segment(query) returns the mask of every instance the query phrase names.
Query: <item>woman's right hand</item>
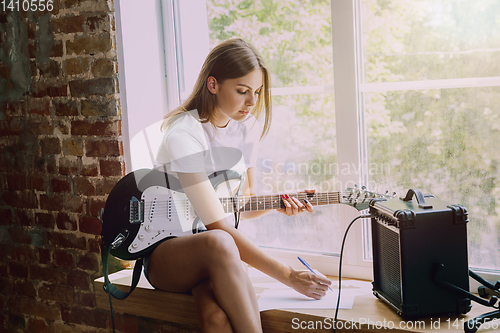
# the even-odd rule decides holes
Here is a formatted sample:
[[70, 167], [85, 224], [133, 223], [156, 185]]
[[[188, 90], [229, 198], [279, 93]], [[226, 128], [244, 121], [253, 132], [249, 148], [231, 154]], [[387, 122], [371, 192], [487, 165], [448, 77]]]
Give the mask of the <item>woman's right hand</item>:
[[325, 295], [328, 289], [332, 282], [322, 274], [316, 271], [316, 275], [309, 271], [300, 271], [293, 269], [292, 270], [289, 277], [290, 287], [291, 287], [300, 293], [312, 298], [319, 300]]

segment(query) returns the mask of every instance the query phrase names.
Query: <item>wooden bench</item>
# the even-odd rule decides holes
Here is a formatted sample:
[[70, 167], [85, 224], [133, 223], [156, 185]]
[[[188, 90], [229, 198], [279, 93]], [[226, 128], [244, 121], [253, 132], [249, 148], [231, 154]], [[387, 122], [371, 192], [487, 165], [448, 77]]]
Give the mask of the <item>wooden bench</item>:
[[[340, 332], [435, 332], [439, 330], [446, 332], [463, 332], [462, 326], [464, 322], [481, 314], [492, 311], [492, 309], [473, 303], [473, 308], [467, 316], [455, 317], [429, 318], [411, 322], [405, 322], [387, 305], [372, 295], [370, 285], [367, 281], [366, 286], [355, 298], [353, 308], [349, 310], [339, 309], [339, 320], [343, 328], [336, 331]], [[197, 333], [200, 329], [193, 297], [189, 294], [171, 293], [155, 290], [148, 283], [143, 276], [136, 290], [125, 300], [113, 300], [113, 308], [115, 312], [136, 315], [184, 325]], [[264, 332], [274, 333], [307, 332], [332, 332], [331, 325], [336, 310], [332, 309], [323, 310], [313, 309], [288, 310], [278, 309], [274, 310], [261, 311], [261, 319]], [[249, 274], [258, 297], [265, 289], [262, 285], [275, 281], [250, 267]], [[110, 280], [116, 285], [126, 291], [130, 285], [132, 270], [127, 269], [110, 275]], [[109, 297], [103, 290], [103, 278], [94, 281], [98, 308], [109, 309]], [[481, 328], [478, 333], [499, 331], [500, 327], [500, 320], [495, 330], [492, 324], [490, 329]]]

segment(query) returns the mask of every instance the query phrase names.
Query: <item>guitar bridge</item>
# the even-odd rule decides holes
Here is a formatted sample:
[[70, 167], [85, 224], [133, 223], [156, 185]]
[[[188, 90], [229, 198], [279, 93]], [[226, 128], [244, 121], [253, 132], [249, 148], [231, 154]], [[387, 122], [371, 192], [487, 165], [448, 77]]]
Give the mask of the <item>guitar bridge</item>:
[[139, 201], [136, 197], [132, 197], [130, 201], [130, 217], [129, 222], [132, 223], [143, 223], [144, 221], [144, 202], [143, 200]]

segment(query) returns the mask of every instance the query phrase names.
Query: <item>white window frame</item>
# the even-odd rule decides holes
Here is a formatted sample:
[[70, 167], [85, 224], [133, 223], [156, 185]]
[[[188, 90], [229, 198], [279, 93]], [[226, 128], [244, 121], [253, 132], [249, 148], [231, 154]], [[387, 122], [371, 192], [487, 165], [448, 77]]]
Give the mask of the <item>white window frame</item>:
[[[156, 152], [148, 140], [147, 128], [152, 127], [170, 110], [174, 109], [186, 95], [180, 95], [184, 85], [179, 75], [184, 69], [175, 46], [181, 40], [185, 50], [206, 49], [206, 53], [200, 52], [200, 66], [208, 50], [208, 28], [204, 43], [189, 43], [190, 37], [182, 29], [183, 22], [176, 21], [174, 13], [186, 10], [186, 0], [159, 0], [142, 2], [138, 7], [136, 0], [120, 0], [115, 2], [117, 45], [119, 68], [119, 80], [121, 97], [124, 150], [127, 172], [137, 169], [131, 158], [130, 142], [138, 137], [148, 145], [150, 151], [145, 155], [146, 159]], [[339, 166], [345, 163], [361, 166], [361, 175], [338, 175], [340, 184], [367, 184], [367, 160], [365, 128], [363, 114], [364, 93], [375, 91], [404, 90], [459, 87], [500, 86], [500, 78], [474, 78], [394, 83], [364, 83], [363, 78], [361, 41], [359, 37], [362, 31], [360, 13], [361, 0], [331, 0], [334, 85], [302, 88], [272, 88], [272, 95], [281, 95], [300, 93], [335, 92], [335, 114], [337, 126], [337, 154]], [[363, 223], [359, 220], [350, 230], [344, 251], [343, 266], [343, 276], [369, 280], [373, 279], [372, 262], [364, 258]], [[338, 275], [339, 256], [304, 253], [300, 253], [313, 267], [326, 274]], [[265, 248], [266, 252], [295, 268], [303, 269], [296, 257], [299, 251], [274, 250]], [[339, 215], [343, 231], [359, 213], [351, 207], [342, 206]], [[485, 271], [485, 278], [495, 280], [500, 278], [495, 272]], [[135, 66], [138, 62], [148, 65], [149, 76], [145, 77], [144, 68]], [[191, 16], [193, 7], [191, 2], [204, 2], [204, 0], [190, 0], [189, 6]], [[197, 12], [197, 19], [203, 19], [203, 13]], [[150, 101], [145, 107], [144, 101]]]

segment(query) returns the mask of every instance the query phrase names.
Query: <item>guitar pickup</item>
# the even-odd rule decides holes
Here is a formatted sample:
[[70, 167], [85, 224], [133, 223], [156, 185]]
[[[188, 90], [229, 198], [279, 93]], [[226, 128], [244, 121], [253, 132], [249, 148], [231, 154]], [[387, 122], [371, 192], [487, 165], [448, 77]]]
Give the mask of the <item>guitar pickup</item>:
[[132, 223], [139, 223], [139, 224], [144, 222], [144, 202], [143, 200], [139, 201], [136, 197], [132, 197], [130, 201], [130, 217], [129, 222]]

